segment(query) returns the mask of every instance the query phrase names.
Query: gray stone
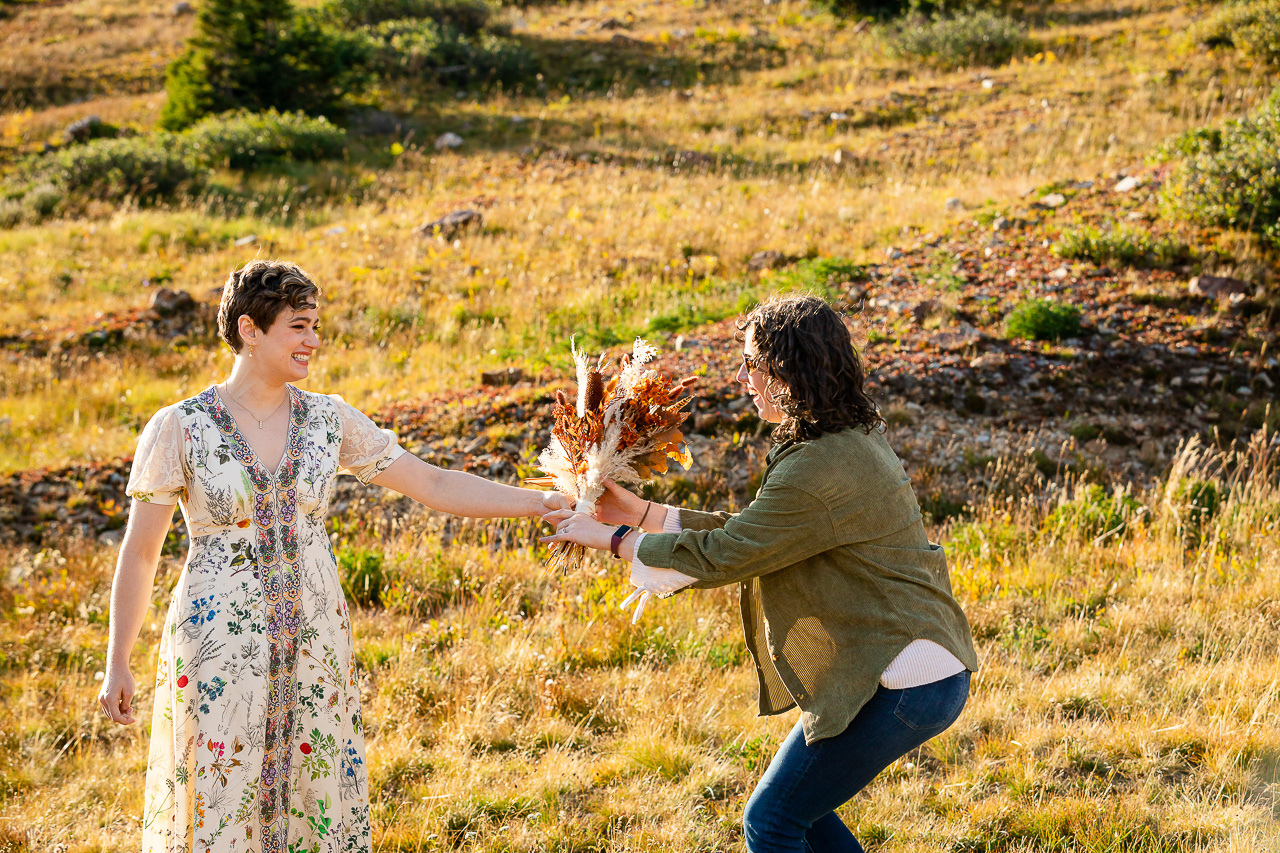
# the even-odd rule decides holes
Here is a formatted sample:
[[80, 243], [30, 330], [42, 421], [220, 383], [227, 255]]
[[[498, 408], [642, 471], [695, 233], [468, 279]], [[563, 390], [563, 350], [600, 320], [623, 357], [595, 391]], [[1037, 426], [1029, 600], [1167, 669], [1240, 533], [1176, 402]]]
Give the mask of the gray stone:
[[64, 136], [69, 141], [83, 142], [93, 138], [94, 132], [102, 124], [98, 115], [90, 115], [72, 122], [64, 130]]
[[1141, 181], [1136, 176], [1128, 176], [1117, 182], [1113, 188], [1114, 191], [1120, 193], [1126, 193], [1135, 189], [1141, 185]]
[[111, 530], [104, 531], [97, 536], [98, 542], [105, 546], [113, 548], [118, 547], [122, 541], [125, 533], [124, 529], [120, 528]]
[[192, 4], [188, 2], [176, 2], [172, 8], [172, 15], [175, 17], [179, 17], [193, 14], [195, 10]]
[[150, 308], [162, 316], [169, 316], [194, 310], [197, 304], [187, 291], [159, 288], [154, 292], [150, 301]]
[[1065, 196], [1061, 193], [1050, 193], [1039, 200], [1038, 204], [1042, 207], [1050, 209], [1056, 209], [1066, 204], [1067, 200]]
[[1253, 293], [1254, 288], [1244, 281], [1235, 278], [1201, 275], [1191, 279], [1188, 285], [1188, 292], [1192, 295], [1218, 299], [1229, 299], [1233, 297], [1245, 298]]
[[438, 150], [442, 151], [451, 149], [455, 149], [463, 145], [464, 141], [462, 137], [452, 132], [447, 132], [437, 137], [434, 143], [434, 147]]
[[483, 215], [473, 210], [458, 210], [450, 213], [439, 219], [424, 223], [414, 229], [414, 233], [427, 237], [438, 236], [443, 239], [450, 240], [463, 231], [472, 228], [480, 228], [483, 223]]
[[482, 372], [481, 377], [481, 385], [491, 387], [497, 387], [514, 385], [521, 381], [525, 378], [524, 371], [516, 366], [498, 370]]
[[755, 271], [775, 269], [790, 264], [790, 258], [778, 250], [762, 250], [753, 254], [747, 264], [749, 270]]
[[960, 212], [965, 210], [966, 206], [961, 199], [954, 197], [948, 197], [945, 202], [945, 209], [949, 212]]

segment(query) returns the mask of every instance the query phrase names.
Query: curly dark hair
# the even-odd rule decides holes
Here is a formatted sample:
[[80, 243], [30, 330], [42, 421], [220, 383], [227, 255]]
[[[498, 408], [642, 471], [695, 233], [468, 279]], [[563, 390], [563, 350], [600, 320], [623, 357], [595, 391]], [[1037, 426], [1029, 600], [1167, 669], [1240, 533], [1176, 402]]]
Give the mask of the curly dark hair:
[[286, 307], [299, 311], [317, 307], [320, 290], [308, 274], [294, 263], [281, 261], [256, 259], [230, 274], [224, 286], [218, 316], [218, 328], [221, 337], [236, 354], [244, 347], [238, 326], [239, 317], [247, 314], [259, 330], [267, 331]]
[[869, 432], [885, 425], [878, 408], [864, 390], [865, 371], [841, 316], [819, 297], [806, 295], [774, 298], [756, 307], [737, 323], [740, 341], [751, 331], [757, 351], [756, 366], [769, 377], [766, 391], [785, 417], [772, 433], [773, 443], [784, 445], [853, 427]]

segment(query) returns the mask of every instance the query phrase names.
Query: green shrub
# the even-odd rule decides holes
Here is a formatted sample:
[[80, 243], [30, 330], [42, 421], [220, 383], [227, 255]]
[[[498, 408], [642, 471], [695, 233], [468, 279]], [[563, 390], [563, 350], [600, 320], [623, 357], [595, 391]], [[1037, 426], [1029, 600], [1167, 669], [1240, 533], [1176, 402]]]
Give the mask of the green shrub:
[[890, 53], [902, 58], [923, 60], [935, 66], [946, 69], [975, 65], [1000, 66], [1015, 56], [1028, 51], [1032, 44], [1029, 38], [1027, 25], [1011, 17], [988, 10], [970, 10], [928, 18], [916, 15], [887, 31], [885, 41]]
[[1198, 541], [1203, 538], [1205, 527], [1217, 514], [1224, 500], [1224, 496], [1215, 481], [1198, 479], [1186, 479], [1177, 484], [1171, 503], [1177, 508], [1179, 521], [1186, 536], [1193, 541]]
[[343, 547], [336, 554], [344, 591], [349, 602], [358, 606], [381, 606], [387, 579], [384, 572], [384, 558], [382, 553], [371, 549]]
[[848, 281], [855, 281], [865, 277], [865, 272], [860, 265], [840, 257], [804, 259], [790, 268], [777, 271], [772, 275], [772, 279], [781, 291], [811, 291], [831, 296], [838, 285]]
[[1271, 65], [1280, 65], [1280, 0], [1238, 0], [1225, 4], [1207, 21], [1194, 28], [1191, 34], [1193, 41], [1211, 47], [1233, 47], [1252, 59]]
[[1005, 319], [1006, 331], [1009, 337], [1053, 341], [1074, 337], [1080, 334], [1082, 329], [1082, 318], [1080, 309], [1072, 305], [1049, 300], [1033, 299], [1021, 303], [1009, 312]]
[[272, 108], [316, 114], [335, 109], [346, 95], [360, 92], [368, 82], [367, 63], [371, 48], [366, 35], [330, 25], [320, 12], [296, 12], [288, 0], [208, 0], [199, 7], [196, 32], [184, 52], [166, 70], [167, 99], [160, 118], [161, 127], [172, 130], [188, 127], [203, 116], [240, 108], [258, 112]]
[[1201, 224], [1221, 226], [1255, 233], [1273, 247], [1280, 247], [1280, 90], [1279, 86], [1252, 116], [1227, 122], [1221, 128], [1193, 130], [1163, 147], [1162, 155], [1180, 162], [1172, 177], [1162, 188], [1161, 201], [1170, 215]]
[[442, 25], [431, 19], [399, 19], [378, 23], [367, 30], [374, 44], [373, 67], [381, 73], [390, 76], [421, 76], [437, 72], [447, 75], [449, 81], [464, 84], [474, 81], [499, 82], [513, 84], [533, 76], [538, 68], [533, 56], [520, 42], [503, 36], [482, 32], [469, 34], [451, 25]]
[[933, 2], [922, 2], [922, 0], [814, 0], [816, 5], [838, 16], [848, 16], [885, 18], [899, 16], [909, 11], [939, 11], [945, 4], [940, 0]]
[[280, 113], [273, 109], [263, 113], [236, 111], [204, 119], [184, 134], [194, 156], [204, 163], [238, 169], [249, 169], [260, 163], [275, 160], [317, 160], [340, 156], [346, 144], [346, 132], [323, 118], [310, 118], [301, 113]]
[[49, 183], [41, 183], [29, 189], [25, 194], [22, 200], [22, 205], [32, 221], [39, 221], [53, 214], [62, 202], [64, 198], [64, 192], [57, 187]]
[[0, 198], [0, 229], [6, 229], [16, 227], [23, 219], [23, 209], [20, 199]]
[[17, 169], [14, 184], [25, 184], [22, 196], [36, 196], [30, 203], [52, 208], [57, 203], [49, 201], [54, 193], [110, 201], [132, 198], [144, 204], [169, 199], [183, 192], [197, 191], [203, 184], [207, 171], [192, 159], [182, 138], [162, 133], [146, 138], [103, 139], [63, 149], [51, 154], [27, 158]]
[[1120, 490], [1110, 493], [1098, 484], [1088, 484], [1077, 489], [1073, 499], [1056, 507], [1047, 517], [1044, 525], [1046, 529], [1060, 534], [1069, 530], [1074, 530], [1087, 537], [1095, 537], [1102, 534], [1123, 529], [1129, 524], [1140, 518], [1145, 509], [1139, 501], [1129, 494]]
[[1189, 246], [1169, 236], [1156, 238], [1146, 231], [1111, 222], [1105, 229], [1090, 225], [1084, 225], [1064, 231], [1055, 248], [1060, 256], [1067, 259], [1088, 260], [1100, 265], [1112, 263], [1120, 265], [1168, 268], [1189, 258]]
[[484, 0], [332, 0], [321, 9], [325, 19], [339, 25], [350, 27], [373, 27], [388, 21], [430, 20], [444, 27], [448, 26], [466, 34], [478, 33], [489, 25], [497, 8]]

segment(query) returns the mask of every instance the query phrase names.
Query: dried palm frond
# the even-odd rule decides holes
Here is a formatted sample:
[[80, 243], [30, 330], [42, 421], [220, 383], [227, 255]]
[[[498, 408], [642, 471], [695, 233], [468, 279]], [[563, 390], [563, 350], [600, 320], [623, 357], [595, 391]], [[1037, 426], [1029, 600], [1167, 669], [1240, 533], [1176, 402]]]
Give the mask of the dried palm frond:
[[[571, 342], [579, 388], [573, 404], [564, 392], [557, 392], [551, 441], [539, 457], [540, 468], [549, 476], [529, 480], [543, 485], [549, 481], [574, 500], [578, 511], [591, 512], [603, 491], [606, 478], [621, 483], [640, 483], [666, 471], [671, 458], [686, 468], [693, 464], [681, 428], [688, 415], [692, 396], [685, 396], [696, 380], [692, 377], [676, 381], [649, 366], [658, 358], [658, 349], [637, 337], [630, 354], [621, 356], [619, 375], [606, 381], [601, 368], [603, 355], [592, 366], [587, 356]], [[553, 552], [551, 563], [556, 568], [576, 569], [586, 557], [586, 548], [562, 545]]]

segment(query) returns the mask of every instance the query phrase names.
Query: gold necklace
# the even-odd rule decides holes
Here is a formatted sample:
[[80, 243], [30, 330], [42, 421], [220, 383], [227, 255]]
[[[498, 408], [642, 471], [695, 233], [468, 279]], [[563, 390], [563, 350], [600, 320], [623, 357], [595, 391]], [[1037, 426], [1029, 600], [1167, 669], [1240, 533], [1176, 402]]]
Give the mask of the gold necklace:
[[263, 418], [256, 415], [239, 401], [236, 397], [229, 392], [229, 388], [224, 384], [224, 390], [226, 390], [228, 398], [244, 411], [257, 421], [259, 430], [264, 429], [264, 421], [272, 418], [283, 406], [291, 398], [287, 390], [285, 397], [269, 415]]

